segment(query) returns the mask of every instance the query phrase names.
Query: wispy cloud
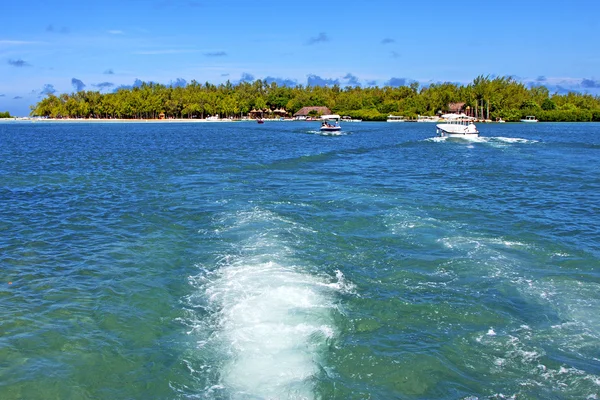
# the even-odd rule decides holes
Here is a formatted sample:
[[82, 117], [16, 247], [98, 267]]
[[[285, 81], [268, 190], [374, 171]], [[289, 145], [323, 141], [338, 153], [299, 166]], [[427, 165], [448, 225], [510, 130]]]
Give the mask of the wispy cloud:
[[25, 61], [21, 59], [14, 60], [10, 59], [12, 60], [8, 60], [8, 64], [15, 67], [27, 67], [31, 65]]
[[549, 90], [556, 93], [561, 94], [567, 94], [573, 92], [575, 90], [564, 87], [561, 85], [558, 85], [554, 86], [548, 87]]
[[367, 81], [367, 85], [370, 86], [377, 86], [377, 81], [375, 80], [369, 80], [371, 81]]
[[76, 78], [72, 78], [71, 83], [74, 88], [77, 92], [82, 91], [86, 86], [82, 81]]
[[224, 51], [218, 51], [216, 52], [208, 52], [204, 53], [205, 56], [210, 57], [220, 57], [227, 56], [227, 53]]
[[107, 32], [112, 35], [120, 35], [124, 34], [124, 31], [120, 30], [108, 30]]
[[24, 97], [20, 96], [16, 96], [12, 98], [15, 100], [21, 99]]
[[41, 95], [48, 95], [56, 93], [56, 90], [52, 84], [45, 84], [43, 89], [38, 93]]
[[384, 45], [388, 44], [395, 43], [395, 39], [391, 38], [385, 38], [381, 40], [381, 44], [385, 44]]
[[399, 58], [400, 56], [400, 54], [395, 51], [391, 51], [391, 57], [394, 58]]
[[585, 88], [600, 88], [600, 81], [598, 81], [591, 79], [586, 79], [584, 78], [581, 82], [581, 86]]
[[97, 84], [93, 84], [91, 85], [98, 88], [101, 90], [109, 89], [110, 88], [114, 87], [114, 83], [108, 82], [102, 82]]
[[407, 79], [405, 78], [400, 78], [392, 77], [389, 81], [385, 82], [385, 85], [393, 87], [396, 87], [405, 86], [407, 82]]
[[133, 84], [131, 85], [121, 85], [115, 88], [115, 91], [121, 89], [125, 89], [130, 90], [136, 87], [141, 87], [144, 82], [139, 79], [136, 78]]
[[328, 36], [325, 32], [321, 32], [318, 36], [309, 38], [309, 39], [307, 42], [308, 45], [312, 45], [325, 42], [329, 42], [330, 40]]
[[333, 79], [323, 78], [319, 76], [313, 74], [309, 74], [307, 78], [307, 82], [308, 86], [328, 86], [339, 85], [339, 79]]
[[349, 73], [342, 78], [345, 80], [347, 80], [347, 82], [349, 85], [356, 86], [361, 86], [358, 77], [355, 76]]
[[108, 69], [104, 71], [103, 74], [109, 75], [113, 75], [114, 73], [113, 69]]
[[255, 78], [252, 74], [246, 73], [242, 73], [242, 75], [240, 79], [240, 82], [252, 82], [256, 79]]
[[177, 54], [181, 54], [197, 52], [197, 50], [181, 49], [162, 49], [160, 50], [144, 50], [136, 51], [132, 54], [141, 55], [156, 55]]
[[46, 31], [49, 32], [54, 33], [67, 34], [69, 33], [69, 29], [66, 27], [56, 28], [51, 24], [50, 24], [46, 27]]
[[179, 87], [184, 87], [187, 85], [187, 81], [185, 79], [181, 78], [177, 78], [174, 83], [172, 80], [169, 86], [170, 86], [174, 88]]
[[223, 73], [219, 76], [223, 77], [227, 77], [231, 74], [227, 73]]
[[3, 45], [10, 46], [25, 45], [40, 44], [44, 44], [44, 42], [34, 41], [11, 40], [10, 40], [0, 40], [0, 45], [5, 46]]
[[282, 86], [293, 87], [297, 85], [298, 84], [296, 80], [291, 79], [279, 78], [269, 76], [263, 79], [269, 84], [275, 82], [278, 86]]
[[596, 93], [600, 92], [600, 81], [594, 79], [566, 77], [553, 77], [539, 76], [536, 78], [532, 78], [512, 77], [516, 80], [521, 82], [529, 87], [536, 87], [545, 86], [551, 93], [566, 94], [571, 92], [574, 93]]
[[5, 97], [5, 94], [0, 94], [0, 97]]

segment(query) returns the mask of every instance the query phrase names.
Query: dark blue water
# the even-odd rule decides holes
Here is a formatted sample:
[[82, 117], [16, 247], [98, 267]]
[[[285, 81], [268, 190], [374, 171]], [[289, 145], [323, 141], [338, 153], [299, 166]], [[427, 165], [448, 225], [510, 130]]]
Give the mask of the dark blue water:
[[130, 398], [191, 399], [591, 399], [600, 397], [600, 124], [482, 124], [478, 141], [436, 139], [434, 124], [347, 123], [341, 135], [318, 135], [318, 123], [297, 122], [239, 123], [117, 123], [0, 122], [0, 399]]

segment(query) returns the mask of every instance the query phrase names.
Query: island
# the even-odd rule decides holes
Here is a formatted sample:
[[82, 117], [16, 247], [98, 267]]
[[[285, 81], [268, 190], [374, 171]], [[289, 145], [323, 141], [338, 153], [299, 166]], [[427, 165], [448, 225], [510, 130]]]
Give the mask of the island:
[[448, 82], [420, 86], [418, 82], [396, 87], [326, 86], [282, 86], [262, 80], [233, 84], [229, 81], [219, 85], [208, 83], [202, 84], [194, 80], [184, 86], [172, 86], [149, 82], [143, 82], [135, 87], [118, 89], [112, 92], [84, 91], [56, 95], [50, 94], [31, 107], [31, 117], [91, 119], [191, 119], [224, 118], [232, 120], [255, 119], [291, 119], [293, 115], [304, 107], [321, 107], [337, 114], [366, 121], [385, 121], [391, 116], [402, 116], [407, 121], [459, 111], [482, 121], [518, 122], [527, 116], [535, 115], [538, 121], [555, 122], [583, 122], [600, 121], [600, 97], [573, 92], [565, 93], [551, 93], [544, 85], [527, 87], [511, 77], [492, 77], [480, 75], [466, 86]]

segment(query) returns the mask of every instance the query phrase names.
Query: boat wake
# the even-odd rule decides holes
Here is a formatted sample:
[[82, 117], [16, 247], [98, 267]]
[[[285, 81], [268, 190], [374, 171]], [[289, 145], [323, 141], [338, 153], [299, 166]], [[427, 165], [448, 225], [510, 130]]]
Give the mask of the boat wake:
[[314, 130], [310, 130], [305, 133], [312, 134], [323, 136], [344, 136], [348, 134], [348, 132], [340, 131], [327, 131]]
[[528, 139], [520, 138], [500, 137], [491, 137], [490, 140], [493, 141], [509, 143], [528, 144], [534, 144], [540, 142], [537, 140]]
[[465, 142], [485, 142], [482, 137], [461, 137], [459, 138], [455, 137], [451, 137], [443, 136], [445, 137], [437, 136], [425, 139], [425, 141], [430, 142], [452, 142], [456, 143]]
[[492, 137], [478, 136], [480, 137], [464, 138], [436, 137], [425, 139], [425, 141], [432, 142], [450, 142], [457, 143], [461, 142], [480, 143], [495, 145], [525, 144], [532, 144], [539, 143], [539, 140], [526, 139], [522, 138], [500, 137]]
[[[194, 362], [206, 366], [207, 356], [212, 368], [218, 364], [218, 371], [212, 379], [202, 378], [205, 393], [212, 396], [216, 390], [228, 398], [265, 398], [314, 399], [314, 382], [321, 370], [321, 356], [336, 333], [333, 321], [333, 314], [336, 308], [335, 294], [346, 287], [342, 273], [336, 272], [336, 277], [315, 275], [307, 272], [293, 258], [293, 246], [299, 239], [296, 232], [306, 233], [306, 229], [271, 212], [257, 209], [238, 214], [233, 219], [225, 218], [218, 225], [226, 224], [218, 233], [223, 240], [230, 241], [232, 247], [222, 255], [215, 268], [204, 268], [201, 274], [190, 279], [197, 293], [188, 299], [188, 306], [195, 311], [188, 323], [192, 328], [189, 333], [197, 337], [198, 351], [203, 355]], [[200, 378], [203, 368], [196, 366], [189, 369]]]
[[[481, 363], [477, 368], [487, 369], [492, 373], [509, 377], [522, 382], [523, 387], [544, 387], [548, 390], [561, 393], [570, 398], [592, 398], [600, 386], [600, 375], [597, 369], [573, 360], [598, 360], [600, 343], [600, 318], [596, 310], [600, 307], [600, 284], [571, 277], [533, 277], [522, 273], [522, 264], [532, 251], [540, 251], [529, 244], [494, 238], [453, 236], [441, 239], [440, 243], [446, 247], [464, 255], [471, 260], [470, 267], [478, 266], [484, 279], [496, 283], [498, 293], [512, 293], [513, 302], [520, 302], [519, 318], [474, 334], [470, 338], [472, 349]], [[516, 392], [518, 398], [519, 389], [513, 388]]]
[[[502, 390], [493, 398], [542, 398], [549, 397], [574, 398], [596, 398], [600, 384], [600, 371], [597, 366], [600, 356], [600, 316], [597, 311], [600, 306], [600, 284], [592, 279], [588, 260], [573, 256], [566, 247], [553, 245], [549, 248], [525, 238], [489, 236], [470, 230], [466, 225], [435, 218], [420, 210], [399, 209], [389, 214], [386, 223], [392, 233], [411, 247], [439, 248], [443, 255], [435, 269], [427, 270], [428, 278], [411, 282], [410, 286], [424, 291], [429, 295], [436, 289], [441, 297], [444, 292], [470, 299], [467, 313], [490, 313], [487, 326], [472, 325], [470, 317], [466, 320], [464, 334], [456, 336], [448, 347], [447, 357], [456, 363], [456, 368], [483, 374], [493, 374], [501, 384], [490, 386], [489, 390]], [[561, 274], [554, 273], [559, 265], [563, 265]], [[567, 268], [578, 273], [567, 273]], [[478, 304], [482, 298], [494, 300], [486, 300]]]

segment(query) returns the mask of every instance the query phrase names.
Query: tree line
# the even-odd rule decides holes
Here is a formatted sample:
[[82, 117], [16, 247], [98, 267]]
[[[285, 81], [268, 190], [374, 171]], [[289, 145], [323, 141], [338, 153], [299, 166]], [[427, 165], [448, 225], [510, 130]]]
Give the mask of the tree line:
[[565, 94], [552, 93], [544, 86], [527, 87], [511, 77], [500, 77], [478, 76], [470, 84], [440, 83], [422, 87], [416, 82], [406, 86], [395, 87], [325, 86], [282, 86], [262, 80], [233, 84], [229, 81], [219, 85], [194, 81], [183, 86], [172, 86], [145, 82], [132, 88], [121, 88], [111, 93], [101, 93], [97, 91], [81, 91], [69, 94], [49, 95], [31, 107], [31, 116], [59, 118], [94, 118], [153, 119], [162, 114], [167, 118], [205, 118], [212, 115], [234, 118], [246, 116], [253, 110], [267, 111], [277, 109], [285, 109], [290, 116], [305, 106], [326, 106], [335, 113], [369, 121], [384, 121], [388, 115], [401, 115], [407, 118], [415, 118], [419, 115], [434, 115], [440, 112], [447, 112], [450, 103], [464, 103], [470, 110], [494, 120], [501, 118], [507, 121], [517, 121], [527, 115], [534, 115], [541, 121], [600, 121], [600, 97], [573, 92]]

